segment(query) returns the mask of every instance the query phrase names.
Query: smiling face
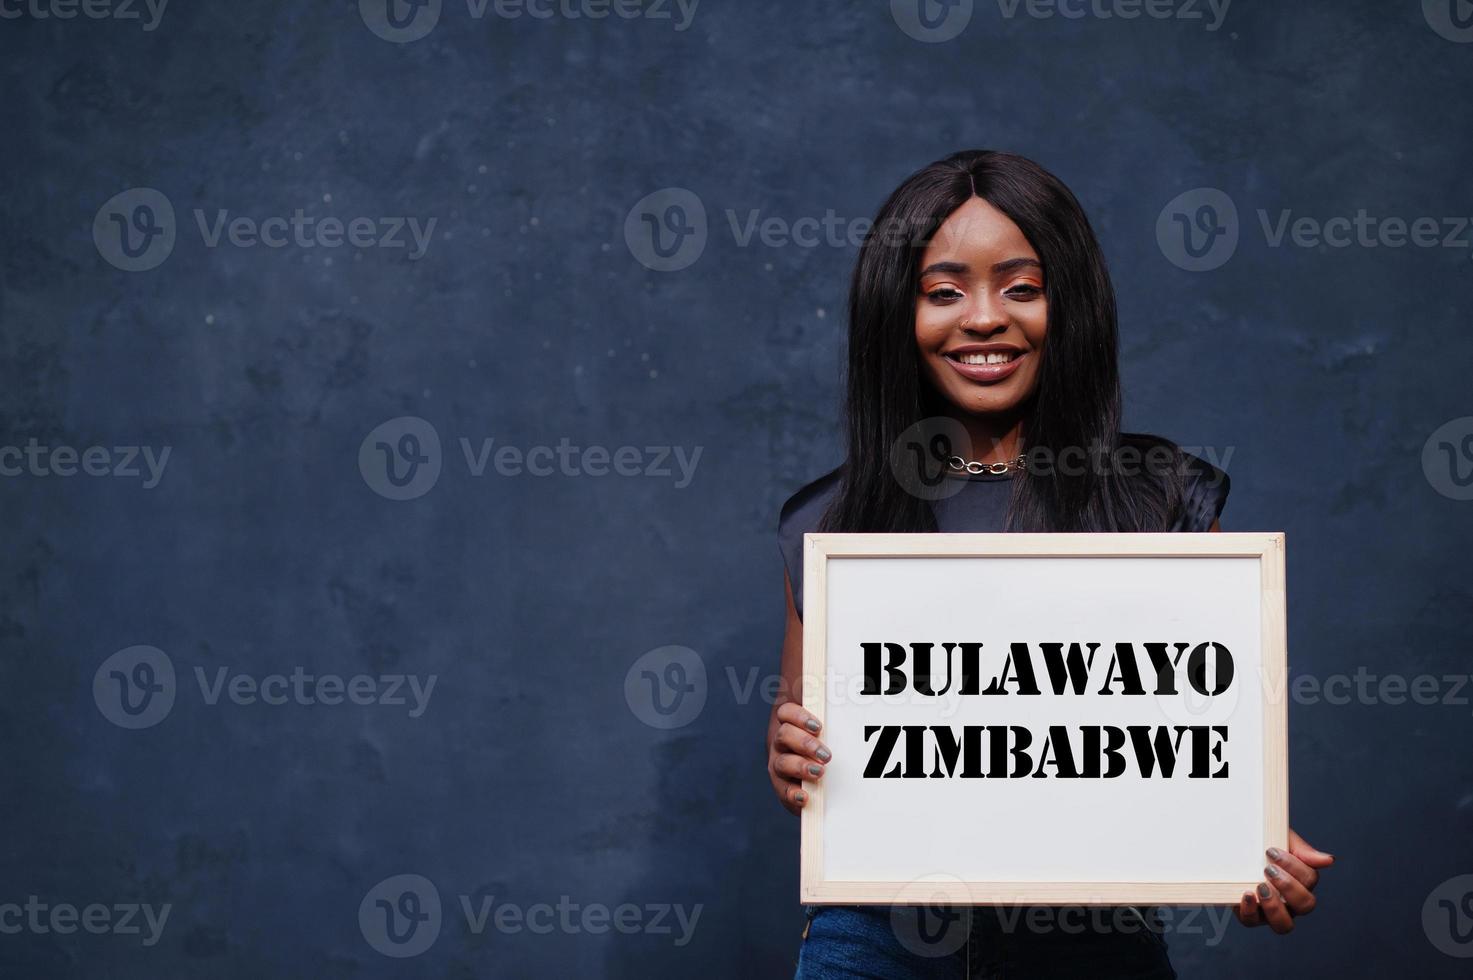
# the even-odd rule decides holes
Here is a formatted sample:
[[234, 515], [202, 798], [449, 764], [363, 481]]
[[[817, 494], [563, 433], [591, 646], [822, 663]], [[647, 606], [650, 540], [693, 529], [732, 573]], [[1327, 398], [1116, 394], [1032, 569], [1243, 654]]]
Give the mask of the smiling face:
[[945, 220], [922, 256], [915, 308], [915, 331], [922, 374], [938, 394], [964, 416], [1014, 416], [1036, 391], [1048, 319], [1043, 269], [1036, 252], [1014, 222], [981, 197], [972, 197]]

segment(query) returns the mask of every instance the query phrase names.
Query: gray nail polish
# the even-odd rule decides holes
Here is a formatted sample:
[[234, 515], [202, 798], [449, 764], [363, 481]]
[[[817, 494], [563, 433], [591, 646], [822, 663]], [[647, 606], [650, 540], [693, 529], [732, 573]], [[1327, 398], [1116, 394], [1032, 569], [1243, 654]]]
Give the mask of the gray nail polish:
[[822, 767], [816, 764], [810, 764], [808, 767], [808, 772], [814, 776], [819, 776], [823, 773]]
[[806, 794], [800, 792], [795, 795], [795, 800], [800, 803], [805, 802], [806, 800]]
[[1264, 869], [1269, 877], [1277, 878], [1281, 876], [1281, 871], [1276, 867], [1272, 866], [1268, 866]]
[[1261, 884], [1257, 886], [1257, 893], [1260, 900], [1267, 900], [1270, 895], [1269, 887], [1265, 884]]
[[817, 758], [821, 761], [826, 762], [830, 760], [832, 754], [825, 748], [819, 748], [816, 753]]
[[805, 725], [808, 730], [815, 733], [819, 731], [821, 726], [817, 720], [811, 718], [806, 721]]
[[1283, 852], [1276, 847], [1269, 847], [1266, 852], [1267, 856], [1272, 860], [1277, 861], [1283, 857]]

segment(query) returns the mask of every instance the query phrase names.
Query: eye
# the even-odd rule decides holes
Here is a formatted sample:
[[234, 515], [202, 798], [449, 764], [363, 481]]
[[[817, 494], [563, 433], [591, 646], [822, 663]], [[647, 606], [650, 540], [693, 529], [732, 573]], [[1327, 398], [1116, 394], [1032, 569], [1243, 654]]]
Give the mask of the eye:
[[1011, 286], [1004, 291], [1004, 295], [1011, 299], [1025, 301], [1034, 299], [1043, 295], [1043, 288], [1033, 283], [1022, 282]]
[[948, 303], [962, 298], [963, 294], [958, 290], [950, 286], [941, 286], [925, 292], [927, 299], [934, 303]]

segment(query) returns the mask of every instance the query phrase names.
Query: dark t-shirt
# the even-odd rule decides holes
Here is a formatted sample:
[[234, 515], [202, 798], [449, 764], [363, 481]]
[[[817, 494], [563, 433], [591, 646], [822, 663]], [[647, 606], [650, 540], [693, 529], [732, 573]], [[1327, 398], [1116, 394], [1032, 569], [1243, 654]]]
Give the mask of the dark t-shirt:
[[[939, 532], [1005, 532], [1013, 476], [983, 474], [952, 477], [963, 484], [958, 492], [931, 503]], [[841, 470], [836, 469], [796, 491], [781, 508], [778, 532], [779, 546], [791, 585], [795, 607], [801, 619], [803, 608], [803, 534], [817, 531], [824, 514], [838, 491]], [[1225, 507], [1230, 485], [1227, 474], [1194, 455], [1184, 454], [1185, 469], [1181, 507], [1170, 530], [1188, 532], [1207, 532]]]

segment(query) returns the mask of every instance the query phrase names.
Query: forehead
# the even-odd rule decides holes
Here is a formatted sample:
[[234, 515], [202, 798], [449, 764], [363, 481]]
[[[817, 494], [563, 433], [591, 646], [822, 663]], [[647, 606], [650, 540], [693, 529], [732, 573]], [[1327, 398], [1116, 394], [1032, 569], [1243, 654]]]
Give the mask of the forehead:
[[984, 199], [974, 196], [949, 216], [938, 229], [922, 256], [921, 269], [935, 262], [947, 260], [958, 261], [978, 267], [1011, 258], [1022, 257], [1037, 259], [1037, 255], [1020, 228], [1008, 217]]

